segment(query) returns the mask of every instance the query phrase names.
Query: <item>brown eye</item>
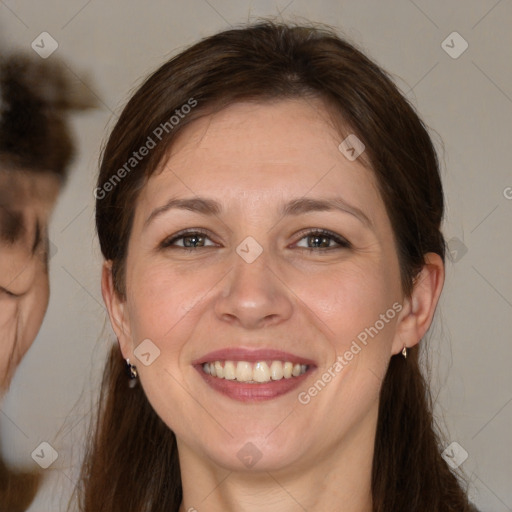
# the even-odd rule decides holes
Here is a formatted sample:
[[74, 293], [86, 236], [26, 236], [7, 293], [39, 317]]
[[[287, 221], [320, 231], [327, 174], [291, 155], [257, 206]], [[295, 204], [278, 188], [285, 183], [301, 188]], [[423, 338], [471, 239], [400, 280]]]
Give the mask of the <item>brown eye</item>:
[[350, 247], [350, 243], [345, 239], [334, 233], [324, 230], [315, 230], [304, 234], [304, 235], [299, 242], [306, 239], [306, 246], [296, 245], [301, 248], [311, 251], [315, 251], [324, 249], [330, 250]]

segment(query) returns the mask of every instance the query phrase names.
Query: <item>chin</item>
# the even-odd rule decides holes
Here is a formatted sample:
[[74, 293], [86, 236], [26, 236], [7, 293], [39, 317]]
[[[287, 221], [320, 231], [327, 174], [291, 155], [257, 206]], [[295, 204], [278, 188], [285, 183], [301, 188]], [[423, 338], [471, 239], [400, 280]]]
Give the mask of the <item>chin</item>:
[[289, 436], [285, 431], [281, 435], [269, 436], [268, 434], [254, 435], [247, 434], [231, 437], [215, 443], [213, 449], [212, 446], [198, 448], [215, 464], [228, 471], [275, 472], [296, 465], [298, 461], [306, 455], [304, 440]]

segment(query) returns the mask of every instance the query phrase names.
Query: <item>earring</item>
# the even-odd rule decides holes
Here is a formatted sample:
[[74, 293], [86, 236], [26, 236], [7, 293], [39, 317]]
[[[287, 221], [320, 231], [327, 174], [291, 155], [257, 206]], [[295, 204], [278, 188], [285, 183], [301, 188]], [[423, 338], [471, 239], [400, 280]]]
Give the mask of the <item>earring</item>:
[[407, 357], [407, 347], [404, 345], [402, 352], [402, 354], [405, 360]]
[[128, 374], [129, 380], [129, 385], [132, 389], [136, 384], [136, 379], [138, 378], [138, 374], [136, 366], [130, 363], [129, 359], [127, 357], [126, 362], [126, 369]]

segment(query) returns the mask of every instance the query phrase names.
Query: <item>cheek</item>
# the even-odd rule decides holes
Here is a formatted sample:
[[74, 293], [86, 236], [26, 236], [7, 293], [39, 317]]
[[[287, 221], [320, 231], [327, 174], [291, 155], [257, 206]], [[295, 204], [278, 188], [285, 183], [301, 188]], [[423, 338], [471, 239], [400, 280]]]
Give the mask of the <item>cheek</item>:
[[[353, 264], [311, 278], [299, 280], [292, 287], [299, 297], [305, 297], [304, 302], [308, 310], [312, 311], [321, 322], [316, 321], [318, 325], [324, 326], [323, 330], [337, 353], [343, 352], [349, 348], [352, 341], [359, 337], [364, 340], [365, 333], [377, 323], [378, 328], [381, 339], [388, 336], [395, 315], [393, 310], [386, 317], [386, 312], [391, 308], [399, 295], [397, 286], [381, 267], [375, 264], [369, 264], [365, 263]], [[385, 321], [382, 326], [381, 315], [385, 316]]]
[[340, 432], [345, 432], [355, 423], [361, 421], [370, 410], [374, 412], [389, 360], [392, 341], [394, 336], [397, 312], [393, 307], [399, 297], [399, 284], [390, 279], [379, 265], [362, 265], [347, 266], [313, 281], [308, 280], [297, 291], [297, 295], [307, 298], [305, 310], [311, 310], [320, 321], [316, 321], [317, 325], [324, 325], [323, 331], [328, 333], [326, 337], [332, 349], [332, 356], [326, 364], [318, 369], [316, 379], [308, 383], [308, 387], [300, 389], [299, 403], [315, 412], [315, 417], [322, 418], [321, 428], [326, 432], [325, 442], [338, 438]]
[[[327, 407], [336, 405], [335, 409], [340, 415], [334, 412], [330, 415], [333, 431], [349, 419], [342, 417], [350, 411], [349, 418], [362, 417], [377, 399], [380, 391], [381, 384], [389, 362], [392, 342], [395, 335], [397, 308], [400, 308], [400, 286], [398, 278], [379, 265], [363, 265], [349, 267], [333, 275], [331, 280], [325, 280], [322, 289], [307, 289], [308, 306], [312, 308], [321, 303], [324, 307], [315, 311], [322, 320], [329, 326], [331, 334], [330, 340], [334, 353], [332, 361], [324, 368], [320, 369], [318, 379], [324, 378], [329, 381], [326, 393], [316, 406], [322, 407], [321, 403]], [[314, 389], [305, 390], [307, 400], [317, 395], [322, 386], [318, 386]], [[326, 297], [322, 298], [321, 290], [325, 291]]]
[[127, 277], [128, 297], [128, 311], [130, 322], [132, 341], [135, 346], [143, 340], [148, 338], [159, 346], [167, 347], [172, 340], [176, 338], [172, 334], [184, 329], [194, 317], [194, 311], [218, 279], [216, 274], [202, 273], [198, 272], [182, 274], [177, 272], [164, 263], [155, 265], [150, 268], [134, 265], [131, 274]]

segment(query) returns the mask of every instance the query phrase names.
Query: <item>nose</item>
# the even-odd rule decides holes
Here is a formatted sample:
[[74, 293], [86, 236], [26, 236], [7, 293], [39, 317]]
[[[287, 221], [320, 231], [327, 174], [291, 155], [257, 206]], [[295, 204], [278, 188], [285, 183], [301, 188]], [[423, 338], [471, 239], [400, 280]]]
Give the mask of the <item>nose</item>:
[[235, 253], [233, 267], [223, 281], [223, 288], [216, 300], [215, 311], [217, 317], [223, 321], [248, 329], [256, 329], [272, 325], [276, 325], [289, 319], [293, 313], [292, 293], [276, 269], [271, 267], [269, 258], [264, 251], [252, 264], [245, 261]]

